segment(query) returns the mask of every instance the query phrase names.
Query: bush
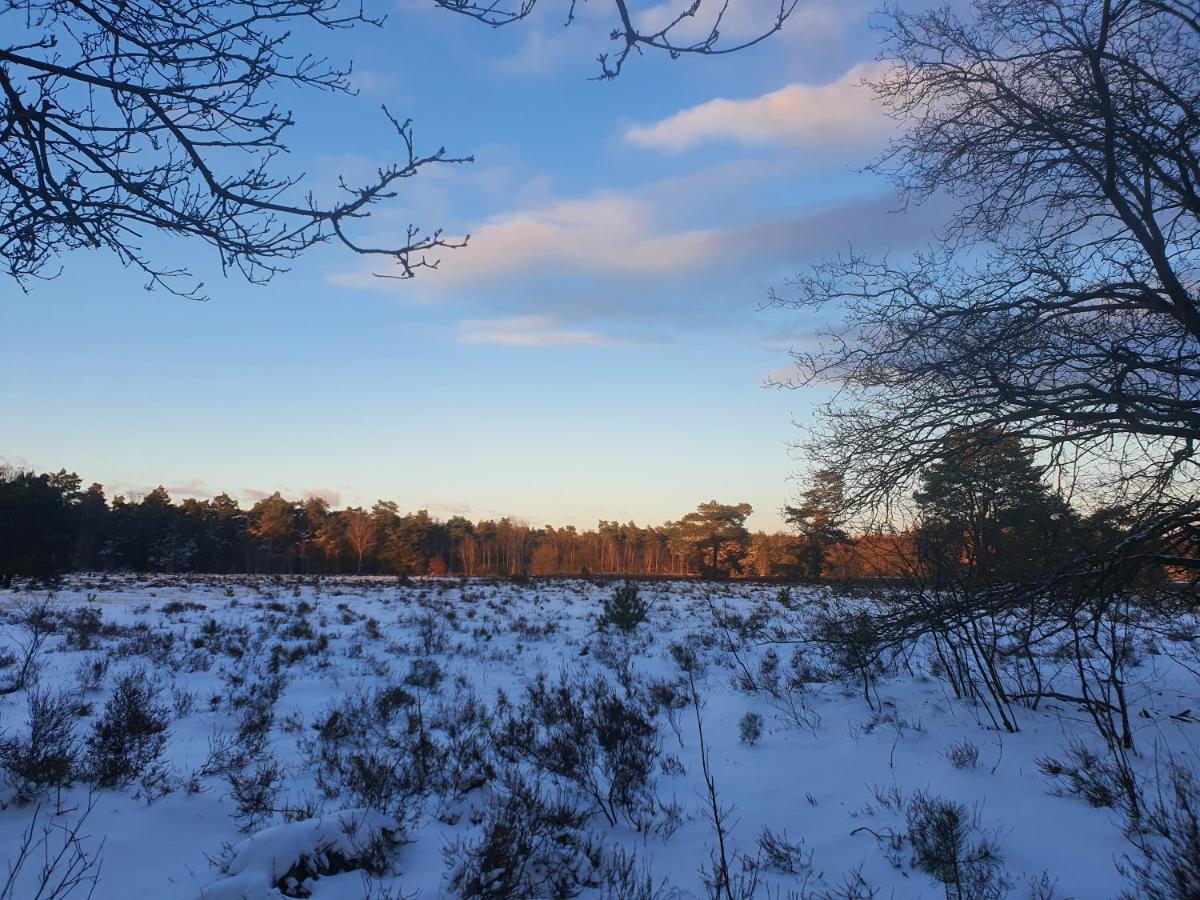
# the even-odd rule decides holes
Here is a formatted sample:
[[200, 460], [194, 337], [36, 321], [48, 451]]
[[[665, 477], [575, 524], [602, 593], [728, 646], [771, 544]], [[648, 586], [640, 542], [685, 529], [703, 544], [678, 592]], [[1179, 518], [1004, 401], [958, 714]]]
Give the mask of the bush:
[[435, 659], [417, 658], [411, 661], [408, 673], [404, 676], [404, 682], [408, 687], [430, 691], [436, 690], [444, 677], [444, 672]]
[[491, 713], [487, 706], [468, 690], [459, 690], [453, 697], [437, 706], [432, 717], [431, 726], [437, 746], [438, 769], [436, 774], [439, 790], [452, 801], [459, 800], [471, 791], [484, 786], [494, 778], [493, 753], [490, 739]]
[[553, 777], [560, 785], [575, 791], [614, 827], [622, 814], [640, 830], [655, 808], [653, 775], [662, 747], [653, 718], [656, 707], [649, 699], [629, 690], [623, 697], [600, 675], [585, 679], [563, 672], [557, 684], [550, 684], [542, 672], [527, 689], [525, 700], [519, 707], [501, 707], [495, 740], [498, 754], [507, 761], [527, 763]]
[[76, 670], [76, 679], [77, 691], [81, 696], [98, 691], [102, 688], [109, 664], [109, 658], [104, 655], [96, 655], [89, 658], [85, 658], [78, 666]]
[[864, 699], [873, 709], [870, 693], [880, 662], [883, 645], [877, 627], [870, 614], [860, 609], [837, 609], [819, 613], [814, 620], [814, 638], [829, 656], [837, 674], [861, 680]]
[[1192, 771], [1172, 760], [1167, 771], [1167, 790], [1161, 792], [1144, 812], [1143, 817], [1130, 831], [1132, 842], [1138, 853], [1138, 858], [1126, 857], [1118, 866], [1119, 870], [1136, 885], [1136, 891], [1122, 893], [1123, 900], [1194, 900], [1200, 896], [1200, 782]]
[[805, 875], [811, 872], [813, 851], [806, 848], [803, 837], [797, 843], [789, 840], [786, 833], [777, 834], [764, 827], [758, 839], [759, 859], [762, 865], [779, 872], [792, 875]]
[[602, 859], [599, 847], [584, 830], [589, 814], [563, 797], [546, 798], [535, 781], [509, 772], [503, 790], [486, 811], [477, 841], [453, 845], [445, 852], [450, 870], [449, 886], [458, 897], [489, 899], [576, 896], [583, 888], [597, 886]]
[[328, 799], [338, 799], [403, 818], [416, 798], [445, 786], [457, 760], [447, 750], [433, 741], [436, 717], [421, 709], [419, 698], [406, 688], [393, 685], [369, 693], [357, 691], [334, 704], [314, 723], [315, 736], [302, 741], [302, 747], [316, 776], [318, 787]]
[[656, 883], [648, 866], [637, 857], [636, 853], [618, 848], [606, 855], [598, 900], [664, 900], [678, 896], [670, 889], [666, 877]]
[[87, 768], [94, 782], [101, 787], [113, 787], [129, 783], [158, 761], [165, 748], [170, 712], [166, 707], [158, 704], [156, 691], [146, 680], [144, 673], [135, 672], [118, 679], [113, 695], [106, 704], [87, 741]]
[[756, 745], [762, 736], [764, 720], [760, 714], [753, 712], [746, 712], [739, 721], [739, 733], [741, 742], [750, 746]]
[[1090, 806], [1098, 808], [1114, 808], [1126, 794], [1123, 784], [1124, 774], [1112, 762], [1093, 753], [1086, 745], [1079, 741], [1073, 741], [1066, 748], [1065, 761], [1047, 757], [1037, 759], [1036, 764], [1042, 773], [1057, 782], [1053, 791], [1058, 795], [1076, 796], [1085, 800]]
[[248, 758], [260, 756], [266, 750], [271, 729], [274, 724], [274, 708], [266, 698], [257, 698], [241, 709], [236, 740], [244, 755]]
[[63, 617], [62, 621], [67, 646], [80, 650], [89, 650], [95, 646], [95, 639], [103, 634], [105, 630], [101, 611], [95, 608], [79, 607]]
[[276, 798], [282, 786], [282, 770], [273, 758], [260, 761], [252, 772], [229, 771], [225, 774], [231, 797], [237, 806], [235, 817], [239, 820], [242, 832], [254, 831], [272, 815]]
[[28, 696], [27, 734], [0, 740], [0, 763], [17, 792], [18, 801], [31, 801], [43, 788], [67, 786], [73, 780], [76, 770], [78, 746], [74, 728], [75, 705], [69, 695], [34, 689]]
[[17, 645], [13, 663], [15, 669], [7, 683], [0, 687], [0, 694], [8, 694], [27, 688], [36, 681], [41, 667], [39, 656], [44, 643], [57, 627], [50, 596], [40, 600], [24, 599], [13, 605], [9, 612], [8, 619], [21, 627], [15, 636]]
[[968, 739], [964, 738], [949, 747], [946, 752], [947, 758], [957, 770], [976, 769], [979, 759], [979, 748]]
[[649, 609], [648, 604], [641, 598], [638, 584], [627, 580], [623, 585], [616, 587], [612, 594], [603, 601], [603, 610], [599, 623], [601, 627], [613, 626], [626, 633], [631, 632], [640, 624], [646, 620]]

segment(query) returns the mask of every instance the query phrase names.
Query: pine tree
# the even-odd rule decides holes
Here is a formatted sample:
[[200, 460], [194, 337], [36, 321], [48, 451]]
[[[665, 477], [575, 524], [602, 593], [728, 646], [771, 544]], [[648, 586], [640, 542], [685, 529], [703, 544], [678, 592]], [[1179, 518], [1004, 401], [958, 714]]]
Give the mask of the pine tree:
[[698, 505], [697, 511], [682, 518], [676, 527], [677, 537], [698, 559], [702, 571], [705, 575], [726, 577], [740, 570], [742, 561], [749, 547], [751, 536], [744, 523], [753, 510], [749, 503], [729, 505], [712, 500]]
[[922, 560], [940, 577], [986, 584], [1025, 578], [1048, 565], [1070, 529], [1071, 509], [1060, 496], [1050, 491], [1032, 457], [1017, 438], [992, 429], [976, 431], [962, 429], [947, 436], [943, 457], [923, 470], [920, 489], [914, 495], [920, 518], [917, 547]]
[[827, 469], [816, 471], [810, 486], [800, 494], [800, 503], [796, 506], [785, 506], [785, 518], [797, 531], [802, 539], [800, 555], [807, 570], [808, 578], [819, 580], [823, 571], [826, 551], [836, 545], [850, 540], [841, 517], [844, 504], [843, 481], [839, 473]]

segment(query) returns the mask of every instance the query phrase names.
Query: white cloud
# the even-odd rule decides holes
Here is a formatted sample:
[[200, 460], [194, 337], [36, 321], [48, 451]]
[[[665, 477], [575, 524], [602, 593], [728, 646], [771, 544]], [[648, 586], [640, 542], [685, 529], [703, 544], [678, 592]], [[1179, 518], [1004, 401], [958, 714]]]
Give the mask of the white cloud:
[[766, 386], [790, 388], [802, 387], [801, 372], [794, 364], [774, 368], [766, 373], [762, 378], [762, 384]]
[[542, 75], [558, 68], [574, 51], [568, 36], [561, 31], [551, 36], [539, 28], [527, 32], [525, 38], [517, 52], [496, 62], [496, 67], [499, 71], [511, 74], [530, 75]]
[[204, 481], [197, 479], [191, 479], [164, 486], [171, 497], [193, 497], [198, 498], [214, 496], [214, 493]]
[[820, 344], [821, 335], [816, 329], [805, 332], [774, 336], [761, 339], [755, 343], [758, 348], [772, 352], [801, 352], [818, 348]]
[[9, 467], [19, 470], [31, 470], [35, 468], [31, 462], [25, 457], [17, 455], [11, 455], [7, 456], [0, 456], [0, 467]]
[[706, 230], [661, 233], [656, 230], [650, 205], [628, 196], [608, 194], [587, 199], [562, 201], [549, 206], [496, 218], [473, 234], [471, 250], [446, 268], [446, 277], [472, 280], [543, 265], [598, 272], [671, 272], [688, 266], [710, 253], [717, 234]]
[[211, 489], [204, 480], [190, 479], [166, 484], [157, 483], [151, 484], [113, 480], [103, 484], [109, 497], [120, 495], [134, 501], [139, 501], [159, 486], [163, 486], [172, 500], [176, 501], [187, 498], [209, 498], [215, 496], [217, 492]]
[[874, 101], [870, 89], [862, 84], [863, 78], [877, 76], [882, 70], [878, 64], [859, 64], [832, 83], [820, 85], [793, 84], [755, 98], [737, 100], [718, 98], [684, 110], [654, 123], [629, 127], [625, 134], [626, 141], [643, 147], [670, 152], [680, 152], [710, 140], [728, 140], [747, 145], [777, 143], [814, 148], [823, 148], [880, 143], [891, 130], [891, 122]]
[[340, 491], [328, 488], [312, 488], [303, 492], [304, 499], [319, 499], [323, 500], [332, 507], [338, 507], [341, 503], [342, 495]]
[[459, 323], [458, 338], [460, 342], [470, 344], [492, 344], [510, 346], [555, 346], [586, 345], [599, 346], [612, 344], [607, 338], [593, 332], [561, 329], [558, 318], [547, 315], [524, 315], [498, 319], [468, 319]]
[[373, 70], [363, 69], [356, 69], [351, 72], [349, 79], [351, 87], [363, 95], [376, 96], [389, 93], [395, 88], [396, 80], [392, 75]]
[[[602, 194], [590, 198], [558, 201], [538, 207], [495, 216], [471, 234], [467, 248], [443, 255], [438, 271], [421, 274], [423, 286], [432, 287], [494, 282], [498, 278], [520, 276], [535, 272], [569, 271], [590, 274], [649, 274], [678, 272], [695, 266], [717, 253], [723, 235], [719, 229], [670, 231], [658, 227], [653, 203], [626, 195]], [[356, 287], [379, 286], [379, 280], [361, 271], [330, 276], [335, 283]]]
[[[758, 181], [788, 176], [774, 167], [737, 165], [644, 184], [626, 194], [606, 193], [567, 199], [541, 199], [493, 217], [476, 232], [467, 248], [442, 255], [442, 267], [407, 283], [373, 277], [370, 261], [357, 270], [329, 275], [330, 282], [350, 288], [402, 293], [410, 303], [447, 304], [458, 311], [454, 336], [460, 343], [517, 346], [614, 345], [671, 340], [679, 334], [731, 325], [757, 330], [745, 320], [771, 286], [810, 263], [853, 247], [857, 252], [880, 254], [925, 244], [945, 220], [946, 206], [932, 201], [899, 215], [890, 215], [897, 201], [890, 192], [786, 210], [770, 218], [751, 215], [741, 200]], [[770, 335], [791, 340], [794, 334]]]

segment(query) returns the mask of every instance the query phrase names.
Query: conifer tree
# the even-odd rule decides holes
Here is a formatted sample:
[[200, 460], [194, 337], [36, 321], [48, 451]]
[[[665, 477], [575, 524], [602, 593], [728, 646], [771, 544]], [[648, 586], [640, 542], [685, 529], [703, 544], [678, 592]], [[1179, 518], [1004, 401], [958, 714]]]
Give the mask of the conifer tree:
[[1031, 454], [1017, 438], [994, 429], [975, 430], [959, 429], [947, 436], [944, 456], [923, 470], [915, 499], [920, 520], [917, 546], [922, 560], [936, 576], [979, 585], [1027, 578], [1051, 563], [1055, 546], [1060, 545], [1070, 531], [1070, 507], [1048, 488]]
[[785, 518], [797, 531], [801, 538], [800, 556], [807, 570], [807, 577], [817, 581], [823, 573], [825, 554], [831, 547], [849, 540], [842, 517], [844, 502], [842, 477], [835, 470], [823, 469], [814, 474], [811, 485], [801, 493], [799, 505], [785, 507]]

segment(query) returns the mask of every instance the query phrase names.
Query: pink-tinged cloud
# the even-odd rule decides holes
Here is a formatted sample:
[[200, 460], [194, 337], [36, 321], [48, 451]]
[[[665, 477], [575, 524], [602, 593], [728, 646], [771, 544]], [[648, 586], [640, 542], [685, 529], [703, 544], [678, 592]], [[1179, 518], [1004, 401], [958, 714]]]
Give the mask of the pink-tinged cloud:
[[340, 492], [334, 489], [320, 488], [315, 488], [304, 491], [304, 499], [319, 499], [323, 500], [331, 507], [335, 508], [340, 506], [342, 496]]
[[271, 496], [271, 492], [269, 492], [253, 488], [243, 488], [240, 493], [241, 499], [251, 503], [255, 503], [268, 497]]
[[459, 323], [458, 338], [461, 343], [472, 344], [488, 344], [529, 347], [583, 345], [602, 346], [612, 343], [604, 336], [586, 331], [561, 329], [556, 317], [544, 315], [530, 315], [495, 319], [469, 319]]
[[579, 271], [639, 273], [670, 272], [685, 268], [712, 253], [720, 234], [709, 230], [662, 232], [656, 230], [652, 205], [628, 196], [608, 194], [587, 199], [563, 201], [538, 209], [508, 214], [490, 221], [472, 235], [470, 251], [444, 261], [441, 278], [470, 280], [528, 270], [531, 266], [564, 267]]
[[427, 510], [435, 518], [447, 519], [455, 516], [472, 517], [475, 508], [467, 503], [431, 501], [419, 505], [415, 508]]
[[[893, 192], [797, 210], [794, 214], [771, 220], [728, 217], [720, 226], [699, 230], [670, 230], [682, 210], [692, 222], [711, 212], [694, 200], [708, 189], [708, 201], [719, 203], [729, 195], [713, 187], [739, 186], [779, 173], [769, 167], [738, 167], [707, 170], [706, 189], [699, 179], [676, 178], [643, 186], [637, 196], [612, 194], [545, 204], [493, 218], [466, 249], [444, 257], [441, 269], [421, 275], [414, 299], [428, 303], [453, 296], [483, 313], [471, 327], [458, 326], [460, 342], [523, 345], [620, 343], [602, 336], [612, 330], [580, 330], [582, 322], [632, 325], [643, 340], [645, 323], [665, 318], [686, 327], [729, 311], [728, 297], [695, 288], [720, 284], [760, 263], [800, 266], [853, 247], [857, 252], [885, 253], [927, 242], [949, 214], [945, 203], [930, 201], [903, 214], [903, 224], [892, 214], [897, 202]], [[526, 292], [492, 303], [495, 288], [544, 272], [579, 279], [567, 290]], [[360, 270], [328, 275], [330, 283], [362, 290], [412, 290], [410, 283], [375, 277], [368, 262]], [[689, 291], [685, 314], [680, 316], [678, 290]], [[521, 322], [530, 312], [553, 318], [532, 321]], [[478, 322], [506, 322], [506, 328], [479, 326]], [[617, 331], [626, 340], [631, 333], [624, 326]]]
[[171, 497], [211, 497], [214, 493], [204, 481], [196, 479], [192, 479], [164, 486]]
[[[683, 271], [713, 257], [719, 250], [724, 235], [719, 229], [672, 231], [661, 229], [652, 203], [625, 195], [604, 194], [589, 198], [563, 201], [496, 216], [473, 232], [467, 249], [443, 256], [439, 270], [423, 275], [423, 287], [432, 290], [520, 275], [533, 271], [572, 271], [590, 274], [658, 274]], [[367, 271], [330, 276], [334, 283], [357, 287], [387, 286]]]
[[708, 141], [723, 140], [749, 145], [775, 143], [818, 149], [881, 144], [892, 130], [892, 123], [874, 99], [871, 89], [862, 83], [865, 78], [876, 78], [885, 71], [880, 64], [859, 64], [834, 82], [822, 85], [793, 84], [758, 97], [738, 100], [718, 98], [681, 111], [657, 122], [628, 128], [624, 138], [629, 142], [643, 147], [669, 152], [681, 152]]

